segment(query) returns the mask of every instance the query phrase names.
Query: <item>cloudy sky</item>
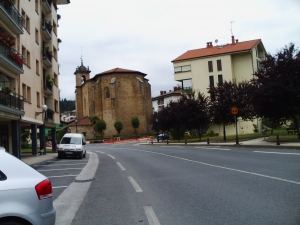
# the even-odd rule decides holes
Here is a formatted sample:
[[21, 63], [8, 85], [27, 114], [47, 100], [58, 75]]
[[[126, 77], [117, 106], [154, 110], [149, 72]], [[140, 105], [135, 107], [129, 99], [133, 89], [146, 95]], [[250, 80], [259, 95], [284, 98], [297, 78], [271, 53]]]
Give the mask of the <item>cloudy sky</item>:
[[91, 0], [71, 0], [69, 5], [60, 5], [58, 12], [61, 16], [59, 23], [58, 37], [63, 41], [59, 47], [59, 54], [60, 74], [59, 78], [61, 99], [75, 100], [75, 78], [74, 74], [76, 67], [81, 65], [81, 56], [83, 56], [83, 64], [91, 69], [91, 78], [96, 74], [118, 67], [143, 72], [151, 85], [152, 97], [159, 95], [160, 90], [170, 91], [178, 82], [174, 81], [173, 65], [171, 61], [188, 50], [206, 47], [206, 42], [213, 42], [217, 39], [219, 44], [231, 43], [231, 20], [233, 36], [240, 41], [244, 41], [256, 39], [261, 39], [268, 53], [274, 54], [283, 47], [291, 42], [300, 48], [300, 0], [294, 0], [194, 0], [111, 0], [107, 1]]

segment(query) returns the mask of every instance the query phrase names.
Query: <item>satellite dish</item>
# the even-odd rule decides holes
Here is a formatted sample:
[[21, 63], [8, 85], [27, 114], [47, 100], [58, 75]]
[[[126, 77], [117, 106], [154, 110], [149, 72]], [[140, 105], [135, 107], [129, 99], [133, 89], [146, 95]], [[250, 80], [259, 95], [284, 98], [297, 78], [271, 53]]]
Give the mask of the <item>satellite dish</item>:
[[216, 39], [215, 41], [216, 45], [218, 43], [218, 39]]

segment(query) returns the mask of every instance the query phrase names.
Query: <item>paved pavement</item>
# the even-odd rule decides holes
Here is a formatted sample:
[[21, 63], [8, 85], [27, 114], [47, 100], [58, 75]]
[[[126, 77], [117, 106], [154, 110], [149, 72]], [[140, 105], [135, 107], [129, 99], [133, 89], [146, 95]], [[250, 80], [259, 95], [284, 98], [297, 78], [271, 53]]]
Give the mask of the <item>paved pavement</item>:
[[[266, 148], [270, 148], [270, 147], [278, 149], [299, 149], [300, 151], [300, 143], [298, 142], [282, 142], [278, 146], [276, 142], [268, 142], [267, 139], [263, 138], [257, 138], [251, 140], [239, 142], [239, 145], [236, 145], [236, 142], [225, 142], [211, 143], [208, 145], [213, 146], [230, 146], [247, 147]], [[45, 161], [50, 160], [57, 157], [57, 153], [48, 153], [45, 155], [32, 156], [31, 154], [22, 155], [20, 159], [29, 165], [31, 165]], [[188, 146], [208, 146], [207, 142], [196, 142], [190, 143], [186, 142]], [[182, 142], [169, 143], [169, 145], [185, 145], [185, 141], [180, 141]], [[167, 141], [160, 142], [158, 143], [153, 141], [154, 146], [155, 145], [167, 145]], [[139, 144], [153, 144], [149, 141], [144, 141]]]

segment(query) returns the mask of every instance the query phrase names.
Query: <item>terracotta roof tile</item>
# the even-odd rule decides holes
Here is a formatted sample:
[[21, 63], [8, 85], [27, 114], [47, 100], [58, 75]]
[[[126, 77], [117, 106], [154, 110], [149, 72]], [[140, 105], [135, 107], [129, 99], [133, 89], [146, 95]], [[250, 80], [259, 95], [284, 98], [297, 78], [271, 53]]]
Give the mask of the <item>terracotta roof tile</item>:
[[219, 46], [209, 47], [198, 49], [190, 50], [171, 61], [173, 62], [190, 59], [210, 56], [224, 54], [238, 52], [252, 49], [261, 42], [261, 39], [255, 39], [257, 40], [252, 40], [243, 42], [239, 42], [234, 44], [227, 44], [223, 47]]

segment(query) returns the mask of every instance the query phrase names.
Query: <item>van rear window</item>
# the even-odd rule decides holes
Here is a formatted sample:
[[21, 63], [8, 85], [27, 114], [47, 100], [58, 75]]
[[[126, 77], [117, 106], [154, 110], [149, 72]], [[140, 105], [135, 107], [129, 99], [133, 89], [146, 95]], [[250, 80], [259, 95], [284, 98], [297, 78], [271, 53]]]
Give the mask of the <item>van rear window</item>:
[[61, 140], [61, 144], [82, 144], [81, 142], [81, 138], [75, 137], [65, 137]]

